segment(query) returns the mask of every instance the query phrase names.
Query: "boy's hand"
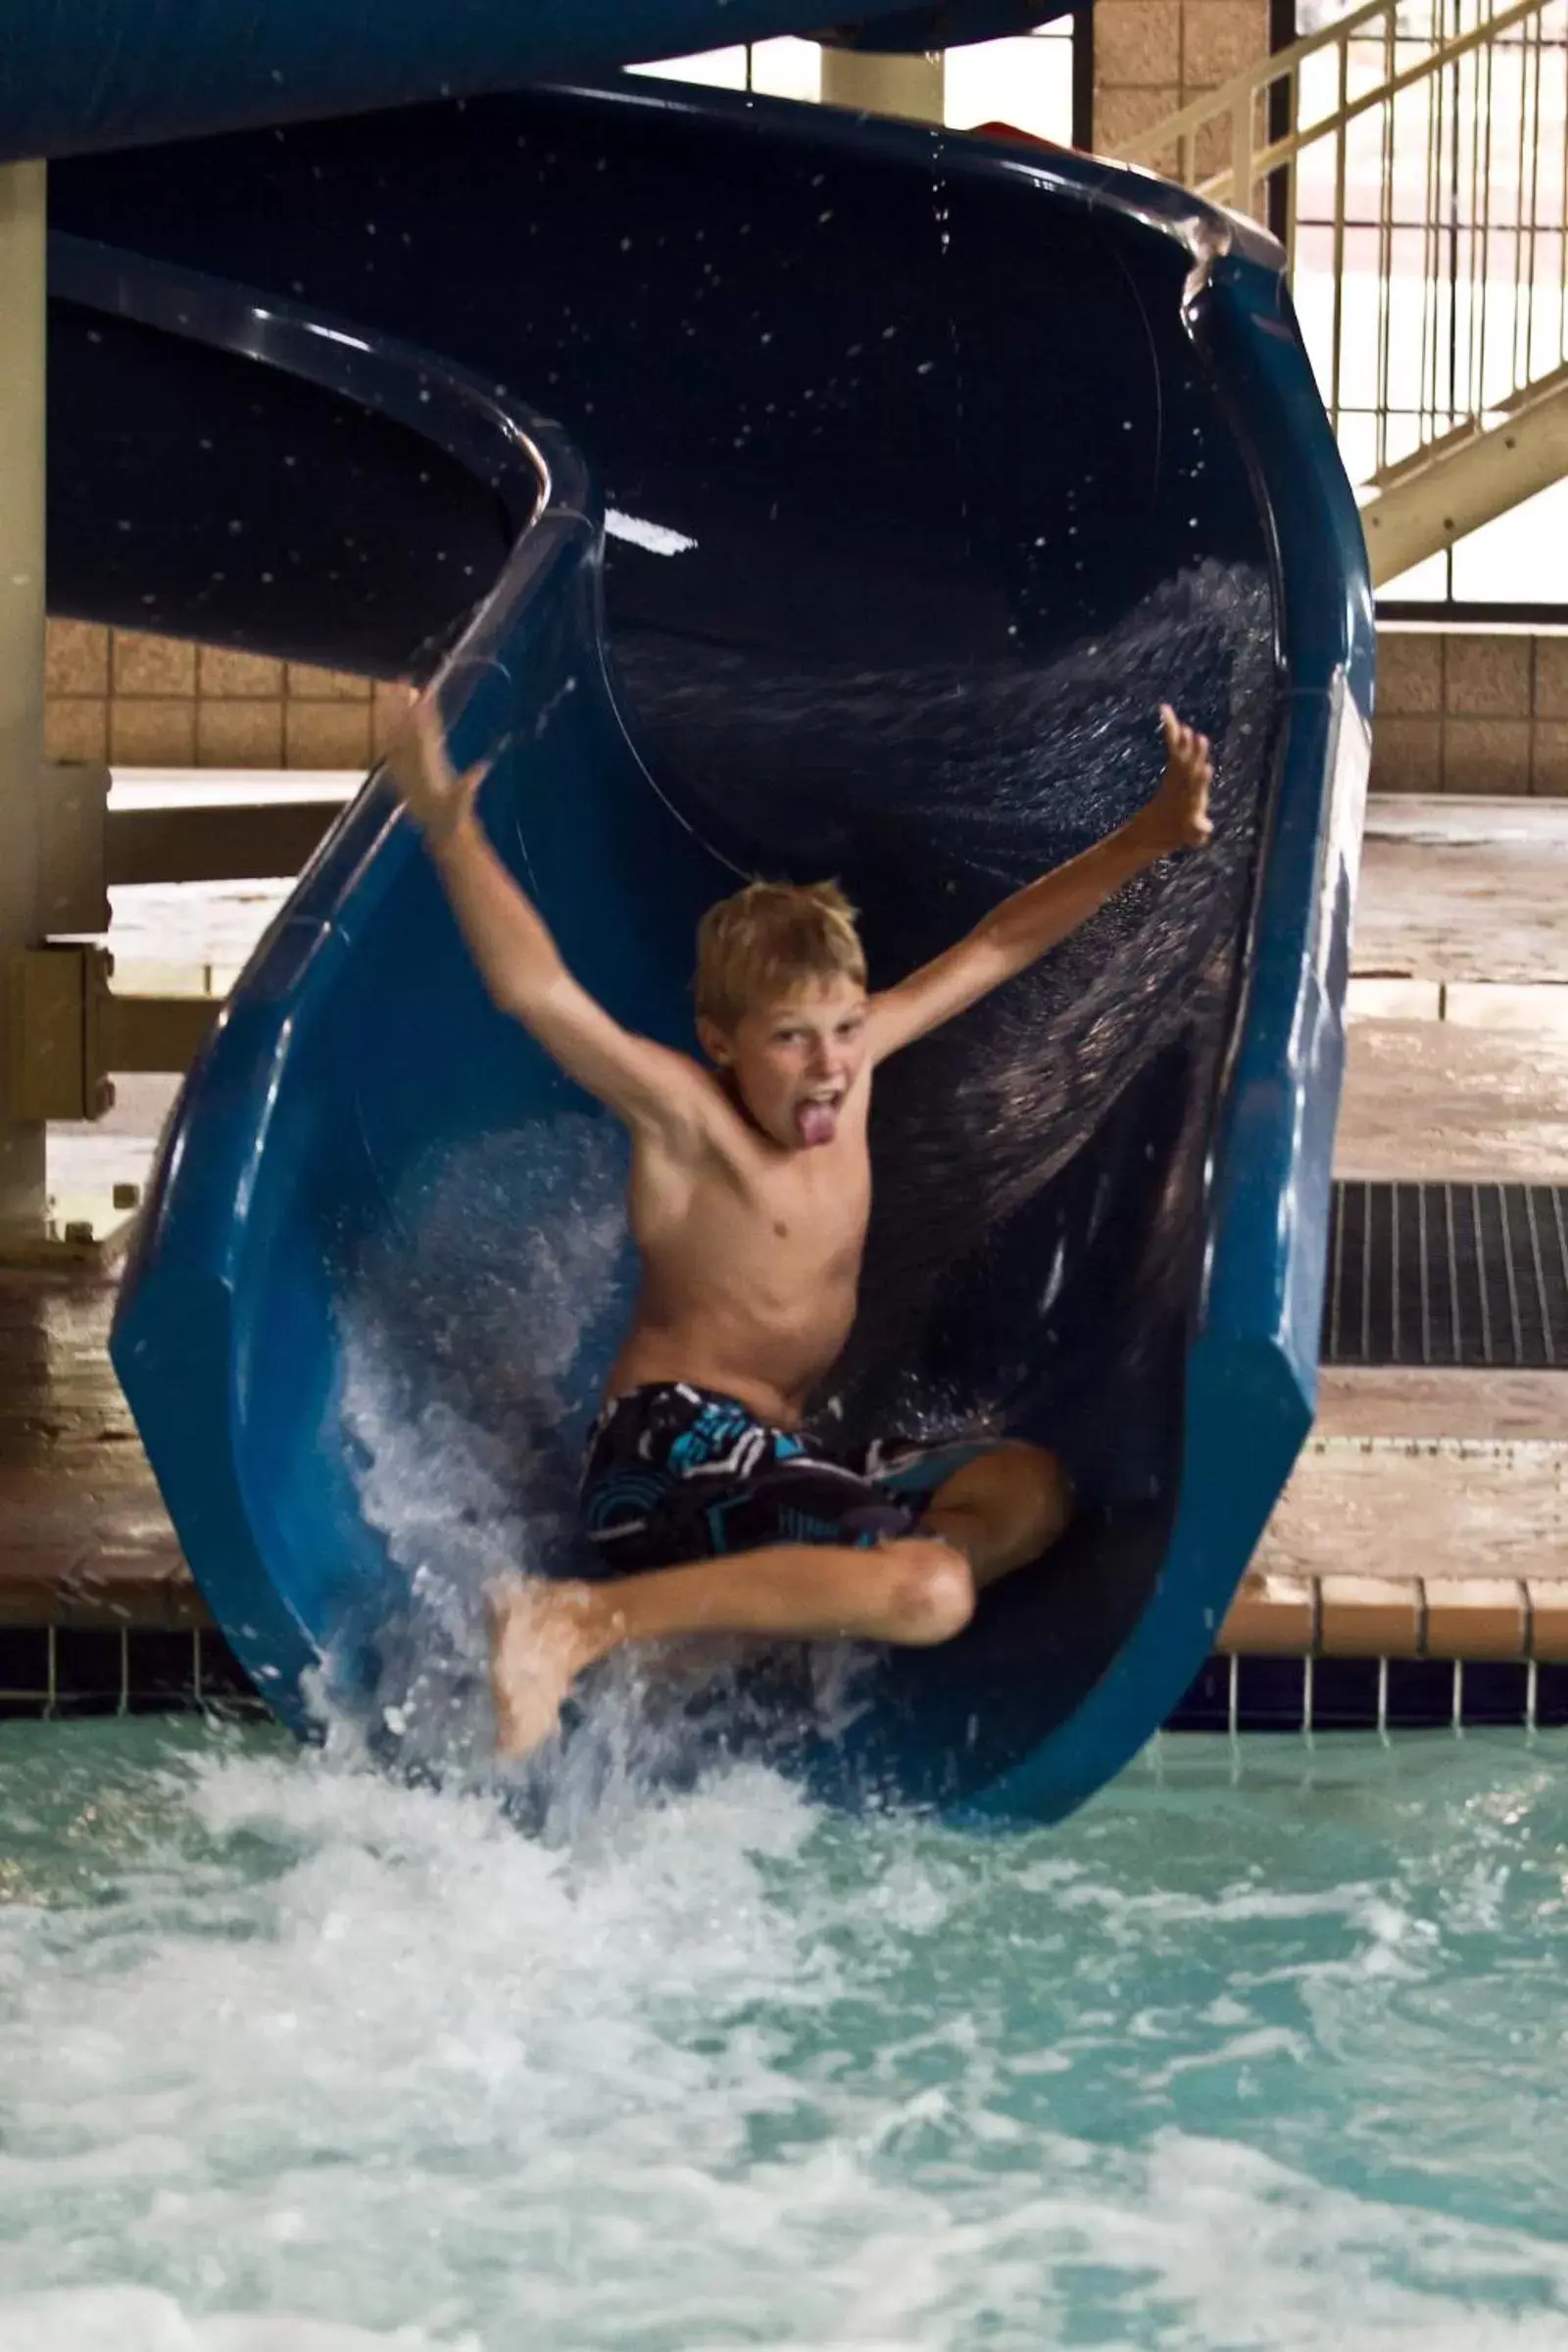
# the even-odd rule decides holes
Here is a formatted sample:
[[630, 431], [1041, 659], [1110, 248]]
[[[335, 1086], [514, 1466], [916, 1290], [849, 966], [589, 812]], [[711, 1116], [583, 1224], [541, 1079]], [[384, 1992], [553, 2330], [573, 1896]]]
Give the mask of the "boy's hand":
[[418, 700], [394, 737], [386, 759], [386, 767], [414, 818], [434, 847], [450, 839], [469, 813], [492, 761], [485, 760], [460, 772], [455, 769], [448, 754], [444, 729], [433, 696]]
[[1166, 764], [1159, 792], [1145, 811], [1156, 857], [1182, 849], [1202, 849], [1210, 843], [1213, 827], [1208, 812], [1208, 796], [1212, 778], [1209, 740], [1184, 724], [1169, 705], [1159, 707], [1166, 750]]

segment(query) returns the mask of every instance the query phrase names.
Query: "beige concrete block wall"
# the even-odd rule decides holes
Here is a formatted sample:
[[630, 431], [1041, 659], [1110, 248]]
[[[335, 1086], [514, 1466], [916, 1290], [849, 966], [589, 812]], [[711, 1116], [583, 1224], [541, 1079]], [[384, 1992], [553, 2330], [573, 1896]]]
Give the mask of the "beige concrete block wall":
[[[1094, 15], [1094, 147], [1098, 153], [1115, 157], [1132, 140], [1202, 94], [1216, 88], [1270, 52], [1268, 0], [1096, 0]], [[1218, 147], [1198, 154], [1199, 172], [1216, 170], [1226, 159]], [[1174, 170], [1175, 156], [1162, 160], [1162, 168]]]
[[[399, 689], [343, 673], [82, 623], [51, 621], [47, 649], [46, 751], [52, 759], [160, 767], [364, 769], [382, 755], [402, 701]], [[1568, 635], [1385, 627], [1379, 634], [1379, 678], [1371, 787], [1380, 792], [1568, 797]], [[1127, 0], [1128, 5], [1162, 5], [1164, 0]]]
[[1371, 789], [1391, 793], [1568, 797], [1568, 634], [1472, 630], [1446, 631], [1385, 626], [1379, 633], [1379, 674]]
[[345, 673], [86, 623], [56, 619], [49, 622], [46, 653], [46, 755], [60, 760], [102, 760], [129, 766], [335, 769], [368, 768], [383, 749], [401, 698], [397, 689]]

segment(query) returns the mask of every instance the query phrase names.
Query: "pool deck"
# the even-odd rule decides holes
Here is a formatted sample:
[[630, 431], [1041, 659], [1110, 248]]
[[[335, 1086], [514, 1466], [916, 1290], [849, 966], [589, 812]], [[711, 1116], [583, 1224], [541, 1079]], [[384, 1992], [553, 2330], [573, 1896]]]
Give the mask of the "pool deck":
[[[1223, 1630], [1220, 1647], [1254, 1654], [1568, 1659], [1568, 1372], [1325, 1370], [1318, 1423]], [[1376, 1178], [1563, 1179], [1568, 1173], [1568, 804], [1409, 799], [1373, 803], [1361, 876], [1348, 1081], [1337, 1158], [1341, 1174]], [[106, 1354], [114, 1277], [91, 1266], [0, 1274], [0, 1647], [14, 1661], [17, 1637], [47, 1639], [26, 1674], [56, 1687], [62, 1654], [93, 1660], [92, 1673], [129, 1688], [128, 1636], [184, 1644], [177, 1674], [201, 1690], [205, 1617]], [[282, 894], [278, 885], [117, 893], [114, 944], [121, 986], [171, 985], [172, 966], [235, 965]], [[111, 1122], [51, 1136], [51, 1184], [65, 1200], [144, 1171], [171, 1089], [147, 1080], [127, 1082]], [[24, 1695], [0, 1655], [0, 1705]]]

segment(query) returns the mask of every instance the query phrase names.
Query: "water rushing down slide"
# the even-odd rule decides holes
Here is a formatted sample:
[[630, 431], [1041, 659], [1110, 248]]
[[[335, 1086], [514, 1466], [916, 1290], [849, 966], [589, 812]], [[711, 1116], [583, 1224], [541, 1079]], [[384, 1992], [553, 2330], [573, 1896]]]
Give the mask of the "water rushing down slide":
[[[1017, 1432], [1061, 1448], [1086, 1501], [1082, 1525], [1048, 1569], [1011, 1580], [950, 1649], [820, 1665], [746, 1730], [820, 1787], [1038, 1819], [1063, 1812], [1133, 1755], [1202, 1658], [1310, 1414], [1371, 637], [1357, 524], [1266, 238], [1138, 173], [815, 110], [619, 83], [430, 105], [64, 162], [53, 171], [52, 579], [64, 610], [387, 675], [435, 670], [463, 757], [499, 749], [485, 818], [581, 976], [623, 1020], [686, 1045], [694, 919], [740, 872], [837, 873], [862, 911], [874, 979], [895, 978], [1021, 881], [1104, 834], [1154, 789], [1162, 699], [1215, 738], [1215, 849], [1145, 876], [1047, 963], [891, 1070], [876, 1113], [877, 1202], [861, 1316], [827, 1405], [849, 1430]], [[626, 1294], [613, 1132], [483, 1000], [417, 844], [372, 782], [264, 942], [182, 1100], [122, 1303], [114, 1353], [190, 1558], [235, 1648], [296, 1728], [323, 1687], [416, 1761], [472, 1754], [485, 1730], [473, 1674], [475, 1583], [488, 1563], [566, 1568], [574, 1454]], [[692, 1739], [741, 1736], [710, 1706]]]

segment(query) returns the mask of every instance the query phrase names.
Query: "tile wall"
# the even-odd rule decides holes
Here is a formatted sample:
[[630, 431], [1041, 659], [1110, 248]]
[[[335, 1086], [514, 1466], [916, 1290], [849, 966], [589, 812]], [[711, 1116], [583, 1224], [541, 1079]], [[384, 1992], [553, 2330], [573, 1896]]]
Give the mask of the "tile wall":
[[[1269, 0], [1096, 0], [1094, 15], [1094, 147], [1101, 155], [1115, 156], [1126, 143], [1252, 65], [1269, 51]], [[1196, 161], [1200, 177], [1224, 165], [1230, 129], [1225, 124], [1200, 145]], [[1174, 154], [1161, 167], [1174, 170]]]
[[1385, 625], [1379, 632], [1379, 676], [1371, 788], [1383, 793], [1568, 797], [1568, 635], [1520, 631], [1442, 631]]
[[[159, 767], [352, 769], [368, 767], [383, 749], [399, 705], [398, 691], [346, 673], [59, 619], [49, 624], [45, 743], [51, 759]], [[1387, 625], [1380, 633], [1378, 719], [1374, 747], [1374, 791], [1568, 797], [1568, 634], [1433, 630]], [[1102, 0], [1107, 9], [1163, 6], [1166, 0]], [[1196, 0], [1196, 6], [1229, 5], [1229, 0]]]
[[105, 760], [125, 766], [351, 769], [368, 767], [382, 749], [401, 700], [397, 689], [316, 666], [196, 646], [191, 643], [68, 620], [50, 620], [46, 656], [46, 753], [58, 760]]

